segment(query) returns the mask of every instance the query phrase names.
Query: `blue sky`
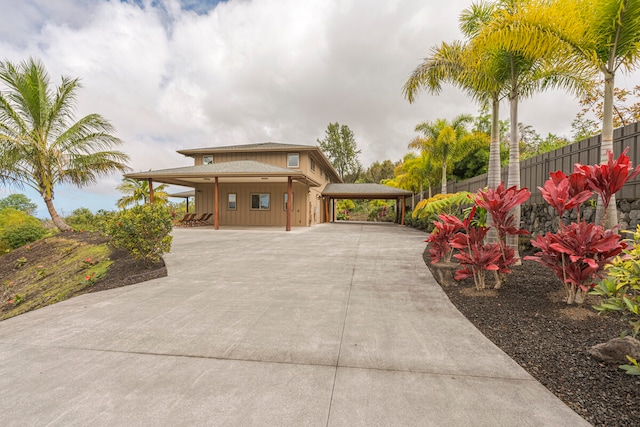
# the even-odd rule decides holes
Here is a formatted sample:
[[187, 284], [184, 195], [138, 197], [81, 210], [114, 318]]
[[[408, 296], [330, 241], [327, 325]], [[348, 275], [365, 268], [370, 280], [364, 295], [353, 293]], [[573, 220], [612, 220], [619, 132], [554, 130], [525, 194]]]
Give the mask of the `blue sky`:
[[[401, 160], [415, 134], [414, 129], [418, 122], [478, 113], [478, 106], [457, 89], [445, 88], [439, 96], [423, 95], [410, 106], [400, 93], [405, 79], [435, 44], [460, 38], [457, 22], [459, 13], [471, 4], [471, 0], [430, 1], [420, 0], [243, 0], [214, 1], [174, 0], [0, 0], [0, 50], [2, 58], [18, 62], [32, 56], [42, 59], [55, 83], [63, 75], [81, 78], [83, 88], [78, 95], [78, 116], [97, 112], [112, 122], [125, 144], [120, 148], [130, 156], [130, 168], [135, 171], [191, 165], [191, 160], [176, 153], [178, 149], [272, 141], [286, 143], [314, 145], [331, 121], [349, 125], [362, 152], [361, 161], [366, 167], [377, 160]], [[553, 91], [522, 101], [519, 120], [545, 136], [548, 132], [569, 136], [573, 119], [579, 110], [577, 99], [560, 91]], [[120, 194], [115, 189], [122, 177], [114, 174], [82, 189], [63, 187], [56, 189], [54, 204], [66, 215], [77, 208], [113, 209]], [[629, 88], [640, 81], [637, 74], [617, 77], [617, 86]], [[38, 215], [47, 216], [38, 194], [27, 191], [27, 195], [40, 206]], [[0, 188], [0, 198], [17, 189]], [[502, 119], [508, 119], [507, 105], [502, 104]]]

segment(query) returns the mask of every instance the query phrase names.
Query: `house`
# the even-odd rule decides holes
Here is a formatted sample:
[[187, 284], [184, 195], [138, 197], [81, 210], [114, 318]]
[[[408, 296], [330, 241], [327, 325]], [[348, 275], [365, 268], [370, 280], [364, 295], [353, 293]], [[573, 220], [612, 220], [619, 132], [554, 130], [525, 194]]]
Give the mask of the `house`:
[[[126, 174], [126, 178], [184, 186], [193, 188], [195, 197], [195, 211], [200, 214], [209, 212], [213, 214], [214, 227], [255, 225], [266, 226], [284, 226], [288, 231], [293, 226], [309, 226], [328, 221], [334, 217], [334, 201], [349, 195], [353, 198], [404, 199], [412, 194], [407, 191], [374, 184], [366, 184], [366, 190], [359, 194], [357, 184], [341, 184], [341, 179], [331, 164], [318, 147], [268, 142], [264, 143], [179, 150], [180, 154], [193, 158], [193, 166]], [[322, 193], [327, 188], [333, 189], [330, 194]]]

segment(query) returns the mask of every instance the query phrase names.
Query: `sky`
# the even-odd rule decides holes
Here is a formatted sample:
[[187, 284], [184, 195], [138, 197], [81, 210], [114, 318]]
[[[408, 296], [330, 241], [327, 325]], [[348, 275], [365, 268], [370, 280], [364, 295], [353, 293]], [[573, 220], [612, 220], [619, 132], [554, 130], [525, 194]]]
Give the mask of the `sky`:
[[[478, 113], [480, 107], [455, 88], [446, 87], [438, 97], [424, 93], [411, 105], [401, 95], [402, 84], [435, 44], [462, 38], [457, 26], [460, 12], [472, 4], [471, 0], [426, 1], [420, 0], [241, 0], [0, 0], [0, 58], [18, 62], [31, 57], [41, 58], [56, 85], [62, 75], [80, 78], [83, 86], [77, 97], [77, 118], [94, 112], [102, 115], [116, 127], [116, 135], [124, 141], [120, 149], [129, 155], [132, 172], [192, 165], [192, 160], [175, 152], [180, 149], [265, 142], [316, 145], [331, 121], [349, 126], [362, 153], [360, 159], [365, 167], [378, 160], [401, 160], [419, 122]], [[579, 109], [578, 101], [562, 91], [550, 91], [520, 102], [519, 121], [532, 126], [539, 133], [571, 136], [571, 123]], [[82, 189], [65, 186], [56, 188], [54, 204], [63, 215], [81, 207], [112, 210], [121, 194], [115, 189], [123, 176], [114, 174]], [[0, 199], [13, 192], [23, 192], [39, 205], [38, 217], [48, 216], [38, 193], [12, 188], [0, 188]], [[616, 76], [617, 86], [632, 88], [638, 81], [637, 74]], [[508, 105], [502, 104], [501, 119], [508, 119]]]

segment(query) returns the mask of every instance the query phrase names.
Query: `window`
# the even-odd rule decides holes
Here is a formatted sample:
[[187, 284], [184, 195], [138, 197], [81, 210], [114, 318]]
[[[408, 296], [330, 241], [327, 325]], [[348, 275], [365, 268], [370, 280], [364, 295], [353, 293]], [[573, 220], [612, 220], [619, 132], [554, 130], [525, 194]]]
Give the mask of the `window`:
[[287, 167], [298, 168], [299, 166], [299, 153], [289, 153], [287, 159]]
[[236, 210], [237, 204], [236, 206], [237, 194], [235, 193], [229, 193], [228, 196], [228, 210]]
[[270, 210], [270, 193], [265, 193], [257, 194], [251, 193], [251, 210]]
[[312, 171], [315, 171], [316, 169], [316, 164], [314, 159], [312, 158], [310, 158], [310, 167]]
[[[288, 194], [289, 193], [284, 193], [284, 204], [283, 208], [285, 211], [287, 210]], [[293, 192], [292, 194], [292, 210], [293, 212], [293, 207], [294, 199]]]
[[213, 155], [204, 155], [203, 158], [203, 165], [208, 165], [213, 163]]

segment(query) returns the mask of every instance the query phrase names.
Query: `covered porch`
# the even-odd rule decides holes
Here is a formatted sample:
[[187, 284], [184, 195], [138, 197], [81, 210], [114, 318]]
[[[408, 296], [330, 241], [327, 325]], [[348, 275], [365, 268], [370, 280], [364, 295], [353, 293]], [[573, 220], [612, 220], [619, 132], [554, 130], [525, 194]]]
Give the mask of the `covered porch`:
[[[205, 212], [203, 206], [210, 206], [213, 214], [213, 225], [216, 230], [221, 226], [221, 215], [231, 219], [240, 207], [249, 212], [243, 219], [247, 221], [261, 219], [256, 225], [269, 225], [270, 221], [278, 224], [285, 223], [285, 229], [290, 232], [293, 222], [294, 203], [300, 206], [306, 203], [307, 196], [312, 188], [321, 187], [320, 183], [308, 177], [301, 170], [284, 168], [251, 160], [236, 161], [158, 170], [127, 174], [125, 176], [132, 179], [149, 181], [150, 203], [153, 203], [153, 183], [157, 182], [194, 188], [196, 210]], [[221, 206], [222, 188], [227, 196], [227, 209], [221, 214]], [[248, 201], [243, 197], [242, 201], [238, 197], [247, 194], [252, 198]], [[301, 209], [296, 209], [301, 216], [306, 212]], [[301, 194], [305, 195], [304, 200], [295, 200], [302, 199]], [[255, 200], [258, 206], [251, 205]], [[298, 196], [294, 198], [294, 189]], [[278, 209], [282, 201], [282, 210]], [[306, 223], [300, 219], [298, 223]]]

